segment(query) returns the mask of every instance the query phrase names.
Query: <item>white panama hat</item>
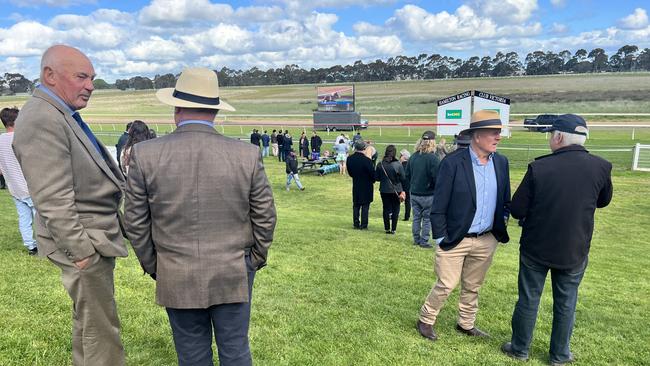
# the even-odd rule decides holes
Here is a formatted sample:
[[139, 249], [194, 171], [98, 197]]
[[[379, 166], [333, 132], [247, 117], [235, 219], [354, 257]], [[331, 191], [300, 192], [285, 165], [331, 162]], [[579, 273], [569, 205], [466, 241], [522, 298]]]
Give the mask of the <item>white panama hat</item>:
[[175, 88], [167, 88], [161, 89], [156, 92], [156, 96], [162, 103], [177, 107], [216, 109], [231, 111], [235, 111], [235, 108], [219, 98], [219, 88], [217, 74], [212, 70], [205, 68], [187, 68], [182, 72], [177, 81]]

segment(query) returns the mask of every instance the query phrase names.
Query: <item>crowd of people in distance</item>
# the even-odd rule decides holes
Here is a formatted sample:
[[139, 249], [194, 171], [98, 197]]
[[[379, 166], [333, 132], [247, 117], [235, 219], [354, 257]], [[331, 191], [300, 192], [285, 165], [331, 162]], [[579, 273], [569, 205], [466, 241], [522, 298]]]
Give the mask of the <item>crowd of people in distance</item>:
[[[73, 304], [71, 355], [73, 365], [124, 366], [125, 355], [115, 297], [114, 280], [116, 258], [128, 256], [125, 237], [130, 243], [142, 269], [156, 282], [156, 302], [165, 308], [180, 366], [213, 365], [213, 339], [222, 365], [253, 365], [248, 335], [254, 277], [265, 266], [277, 219], [273, 195], [263, 161], [272, 154], [285, 164], [287, 192], [293, 180], [300, 191], [305, 189], [299, 177], [298, 159], [334, 158], [333, 170], [352, 177], [353, 229], [366, 231], [376, 181], [382, 203], [383, 230], [388, 236], [396, 233], [402, 201], [405, 205], [404, 220], [412, 220], [411, 241], [416, 248], [435, 248], [435, 283], [421, 305], [415, 327], [421, 336], [433, 342], [439, 338], [433, 327], [450, 293], [460, 285], [457, 331], [471, 337], [489, 337], [487, 332], [475, 326], [479, 295], [499, 242], [508, 243], [508, 222], [511, 215], [521, 226], [518, 296], [511, 319], [511, 339], [500, 347], [505, 356], [527, 361], [545, 279], [550, 271], [554, 314], [548, 355], [551, 365], [561, 365], [575, 361], [570, 345], [580, 284], [587, 267], [596, 209], [607, 206], [612, 198], [611, 164], [584, 149], [588, 128], [584, 118], [571, 114], [558, 116], [547, 129], [551, 153], [533, 160], [511, 198], [509, 159], [497, 152], [503, 126], [499, 114], [489, 109], [474, 112], [469, 126], [458, 134], [451, 149], [431, 131], [424, 132], [412, 152], [387, 145], [380, 160], [375, 145], [357, 133], [351, 140], [343, 134], [335, 138], [331, 156], [315, 130], [310, 139], [302, 131], [295, 152], [289, 130], [251, 131], [250, 143], [229, 138], [215, 131], [214, 121], [220, 110], [236, 110], [220, 97], [217, 72], [206, 68], [183, 69], [174, 87], [157, 90], [158, 101], [172, 107], [176, 130], [158, 139], [144, 121], [132, 121], [118, 141], [115, 160], [78, 112], [86, 107], [94, 89], [95, 70], [90, 59], [76, 48], [55, 44], [42, 54], [39, 85], [20, 111], [16, 108], [0, 109], [0, 118], [7, 131], [0, 136], [0, 171], [17, 209], [19, 229], [27, 252], [45, 257], [61, 271], [61, 282]], [[47, 322], [48, 312], [36, 314]]]

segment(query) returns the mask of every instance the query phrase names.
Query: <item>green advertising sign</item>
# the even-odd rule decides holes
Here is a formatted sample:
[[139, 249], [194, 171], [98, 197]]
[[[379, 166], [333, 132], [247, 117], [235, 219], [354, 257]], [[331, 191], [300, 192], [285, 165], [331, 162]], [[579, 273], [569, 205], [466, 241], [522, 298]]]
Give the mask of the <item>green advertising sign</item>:
[[446, 119], [462, 119], [462, 110], [446, 110]]

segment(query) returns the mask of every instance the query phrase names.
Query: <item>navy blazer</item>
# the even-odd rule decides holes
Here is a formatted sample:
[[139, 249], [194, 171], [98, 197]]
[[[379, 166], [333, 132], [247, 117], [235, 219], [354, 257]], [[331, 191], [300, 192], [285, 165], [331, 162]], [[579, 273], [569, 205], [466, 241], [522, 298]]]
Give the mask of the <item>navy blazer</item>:
[[[433, 238], [445, 237], [439, 245], [444, 250], [452, 249], [464, 238], [471, 226], [476, 210], [476, 189], [472, 164], [469, 148], [460, 150], [446, 156], [440, 164], [434, 192], [434, 199], [430, 217], [432, 226]], [[510, 240], [506, 228], [507, 218], [509, 217], [511, 196], [508, 161], [505, 156], [495, 153], [493, 159], [497, 182], [497, 201], [492, 232], [499, 242], [506, 243]]]

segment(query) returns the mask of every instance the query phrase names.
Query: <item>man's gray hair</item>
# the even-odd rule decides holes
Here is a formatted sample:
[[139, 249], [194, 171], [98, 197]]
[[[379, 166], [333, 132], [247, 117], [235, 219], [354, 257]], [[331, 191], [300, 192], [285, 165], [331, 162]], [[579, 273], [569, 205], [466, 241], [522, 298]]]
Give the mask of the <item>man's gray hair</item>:
[[556, 134], [564, 136], [563, 137], [561, 146], [578, 145], [582, 146], [585, 144], [586, 140], [586, 136], [577, 134], [569, 133], [561, 131], [555, 130], [552, 137], [555, 137]]

